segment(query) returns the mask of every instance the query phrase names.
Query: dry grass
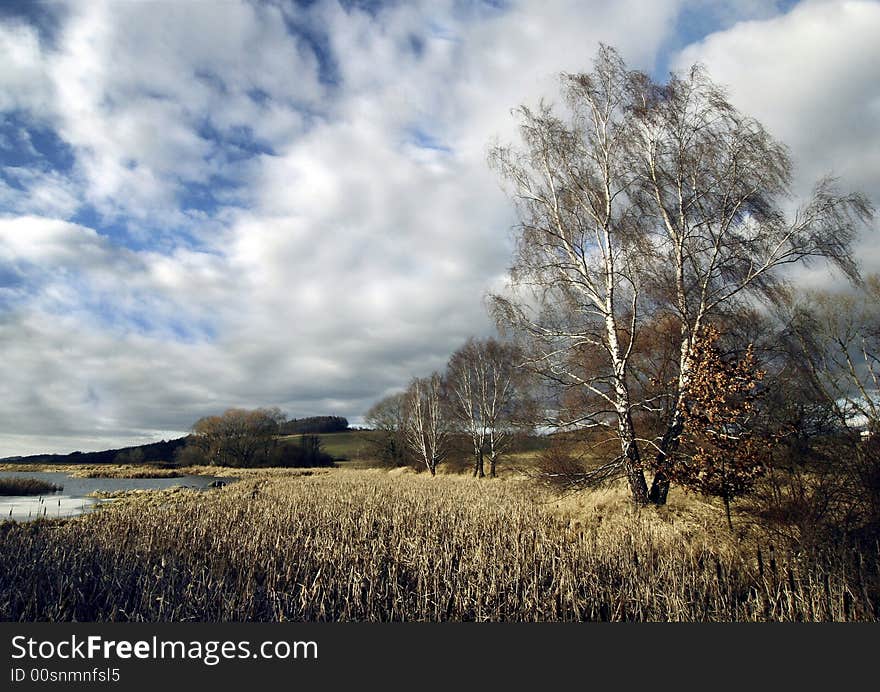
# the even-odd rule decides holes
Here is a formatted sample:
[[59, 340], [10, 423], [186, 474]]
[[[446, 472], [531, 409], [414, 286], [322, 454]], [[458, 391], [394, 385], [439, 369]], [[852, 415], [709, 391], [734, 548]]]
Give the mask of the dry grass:
[[70, 474], [75, 477], [86, 478], [121, 478], [144, 479], [178, 478], [183, 475], [179, 470], [161, 467], [137, 465], [113, 465], [111, 466], [100, 466], [77, 469]]
[[36, 479], [27, 478], [3, 477], [0, 480], [0, 495], [11, 496], [24, 496], [41, 495], [62, 490], [62, 486]]
[[0, 471], [33, 472], [59, 472], [68, 474], [72, 477], [85, 478], [175, 478], [185, 474], [183, 470], [148, 464], [96, 464], [92, 465], [62, 464], [16, 464], [11, 463], [7, 464], [0, 464]]
[[25, 621], [182, 620], [426, 620], [626, 620], [630, 621], [783, 620], [875, 620], [878, 597], [877, 552], [855, 559], [851, 554], [783, 555], [764, 546], [760, 562], [755, 547], [710, 528], [715, 517], [698, 503], [681, 501], [662, 511], [632, 509], [621, 492], [612, 488], [590, 496], [558, 502], [522, 480], [475, 481], [469, 478], [366, 471], [276, 472], [255, 470], [232, 485], [206, 493], [178, 490], [126, 496], [101, 511], [72, 521], [0, 524], [0, 619]]
[[9, 463], [0, 465], [0, 472], [7, 471], [40, 472], [56, 472], [65, 473], [73, 477], [84, 478], [177, 478], [185, 475], [238, 476], [242, 474], [242, 469], [226, 467], [208, 466], [190, 466], [170, 468], [162, 465], [146, 464], [90, 464], [86, 465], [68, 464], [31, 464]]

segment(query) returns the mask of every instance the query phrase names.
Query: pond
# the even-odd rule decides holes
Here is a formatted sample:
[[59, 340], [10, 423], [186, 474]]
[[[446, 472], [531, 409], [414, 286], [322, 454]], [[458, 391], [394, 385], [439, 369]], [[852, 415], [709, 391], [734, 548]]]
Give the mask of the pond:
[[43, 517], [47, 518], [70, 517], [87, 512], [106, 500], [88, 496], [97, 491], [108, 492], [130, 490], [155, 490], [183, 486], [205, 489], [214, 481], [228, 482], [235, 479], [198, 475], [185, 475], [174, 478], [79, 478], [63, 472], [3, 472], [0, 476], [12, 478], [32, 478], [63, 486], [63, 490], [39, 496], [0, 496], [0, 521], [9, 520], [27, 521]]

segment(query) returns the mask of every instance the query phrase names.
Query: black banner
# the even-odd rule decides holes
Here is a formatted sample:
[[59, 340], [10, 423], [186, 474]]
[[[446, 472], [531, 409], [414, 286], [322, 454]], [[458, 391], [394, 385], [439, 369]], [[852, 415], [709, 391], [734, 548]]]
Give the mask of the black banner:
[[76, 624], [4, 623], [0, 625], [6, 664], [0, 689], [172, 689], [211, 686], [284, 684], [285, 688], [318, 686], [318, 690], [367, 683], [393, 689], [456, 685], [469, 689], [477, 683], [513, 685], [517, 690], [575, 683], [581, 688], [610, 683], [655, 685], [663, 681], [685, 687], [737, 682], [744, 685], [841, 684], [867, 674], [871, 680], [878, 632], [876, 625], [658, 625], [431, 623], [377, 624], [337, 623], [219, 624], [197, 623], [155, 624]]

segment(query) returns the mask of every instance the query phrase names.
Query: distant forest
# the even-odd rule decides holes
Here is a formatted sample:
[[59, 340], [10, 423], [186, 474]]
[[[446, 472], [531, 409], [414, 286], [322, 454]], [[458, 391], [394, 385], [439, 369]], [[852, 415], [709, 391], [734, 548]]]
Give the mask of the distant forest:
[[5, 461], [36, 463], [107, 464], [117, 462], [132, 461], [152, 463], [161, 462], [168, 462], [172, 460], [176, 451], [185, 445], [188, 435], [180, 438], [137, 446], [133, 446], [94, 452], [84, 452], [76, 451], [69, 454], [45, 454], [22, 457], [10, 457], [0, 460]]
[[[45, 454], [2, 458], [0, 461], [11, 462], [58, 464], [60, 463], [77, 464], [148, 463], [171, 462], [175, 457], [177, 450], [185, 446], [189, 436], [142, 445], [91, 452], [76, 451], [68, 454]], [[280, 424], [278, 432], [283, 435], [310, 434], [321, 434], [345, 431], [350, 426], [346, 418], [335, 416], [317, 416], [290, 420]]]
[[333, 416], [315, 416], [298, 419], [295, 418], [281, 424], [279, 430], [282, 435], [308, 434], [322, 434], [347, 431], [349, 424], [347, 419], [343, 417]]

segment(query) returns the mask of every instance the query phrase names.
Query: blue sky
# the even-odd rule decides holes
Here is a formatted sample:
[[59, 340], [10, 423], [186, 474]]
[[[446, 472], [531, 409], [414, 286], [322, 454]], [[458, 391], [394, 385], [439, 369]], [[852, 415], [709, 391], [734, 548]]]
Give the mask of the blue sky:
[[[490, 142], [516, 139], [511, 107], [555, 96], [557, 73], [587, 69], [600, 41], [618, 47], [630, 65], [658, 77], [701, 60], [740, 106], [790, 145], [797, 166], [796, 193], [803, 194], [818, 176], [831, 169], [847, 185], [878, 194], [880, 7], [877, 2], [685, 0], [602, 2], [227, 2], [5, 2], [0, 10], [0, 336], [0, 456], [114, 446], [180, 434], [201, 416], [233, 406], [279, 406], [291, 416], [334, 414], [356, 419], [379, 397], [440, 366], [467, 335], [491, 332], [482, 296], [502, 285], [510, 257], [511, 206], [485, 162]], [[869, 268], [878, 266], [876, 242], [866, 238], [862, 253]]]

